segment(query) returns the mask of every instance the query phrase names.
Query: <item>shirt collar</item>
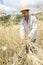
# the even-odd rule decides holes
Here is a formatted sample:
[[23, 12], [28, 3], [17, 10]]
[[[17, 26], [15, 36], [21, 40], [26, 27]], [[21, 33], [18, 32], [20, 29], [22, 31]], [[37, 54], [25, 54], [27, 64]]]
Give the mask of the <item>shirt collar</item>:
[[[30, 22], [31, 16], [32, 15], [29, 15], [28, 24]], [[25, 22], [27, 21], [23, 18]]]

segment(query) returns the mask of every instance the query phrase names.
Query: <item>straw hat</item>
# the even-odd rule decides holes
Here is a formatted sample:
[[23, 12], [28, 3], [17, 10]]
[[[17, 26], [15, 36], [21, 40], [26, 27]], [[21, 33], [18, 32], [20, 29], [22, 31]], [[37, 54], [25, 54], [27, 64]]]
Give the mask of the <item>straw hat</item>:
[[28, 10], [29, 12], [30, 8], [26, 6], [24, 6], [21, 8], [21, 12], [25, 10]]

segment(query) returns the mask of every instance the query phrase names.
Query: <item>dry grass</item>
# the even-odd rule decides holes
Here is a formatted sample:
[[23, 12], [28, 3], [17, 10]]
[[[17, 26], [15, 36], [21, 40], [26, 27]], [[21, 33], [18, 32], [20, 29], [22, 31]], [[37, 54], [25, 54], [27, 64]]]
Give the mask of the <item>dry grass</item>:
[[[3, 59], [5, 56], [6, 61], [4, 59], [4, 62], [8, 63], [6, 64], [9, 65], [8, 61], [10, 57], [10, 62], [11, 60], [10, 65], [11, 65], [12, 60], [13, 62], [13, 64], [18, 65], [19, 65], [19, 62], [17, 62], [18, 58], [17, 59], [18, 55], [17, 54], [22, 55], [20, 56], [24, 56], [23, 57], [20, 62], [21, 63], [23, 64], [24, 60], [25, 60], [25, 61], [30, 63], [29, 65], [31, 65], [31, 64], [32, 62], [33, 64], [32, 65], [34, 65], [34, 64], [37, 65], [42, 65], [43, 63], [43, 22], [39, 21], [38, 24], [38, 36], [35, 46], [32, 42], [31, 45], [28, 40], [27, 44], [28, 42], [30, 44], [30, 47], [34, 46], [36, 51], [35, 53], [32, 53], [30, 50], [28, 55], [24, 55], [26, 54], [23, 49], [24, 46], [20, 46], [19, 43], [20, 45], [20, 37], [19, 33], [20, 25], [11, 25], [7, 27], [5, 26], [0, 25], [0, 49], [2, 46], [6, 46], [7, 48], [6, 52], [5, 50], [5, 55], [3, 58], [3, 52], [2, 55], [0, 53], [0, 58], [1, 60], [1, 55]], [[14, 52], [16, 51], [17, 49], [17, 53], [15, 54]], [[28, 60], [23, 59], [26, 58]], [[28, 58], [25, 57], [29, 56], [28, 57]], [[17, 48], [18, 46], [18, 50]], [[37, 52], [38, 50], [38, 54]], [[3, 63], [3, 61], [1, 62]], [[21, 49], [22, 49], [22, 50], [21, 51]], [[22, 53], [21, 54], [21, 52], [22, 52]], [[17, 60], [14, 60], [15, 59]], [[15, 61], [15, 62], [14, 63], [14, 61]], [[21, 65], [21, 64], [20, 63], [20, 65]]]

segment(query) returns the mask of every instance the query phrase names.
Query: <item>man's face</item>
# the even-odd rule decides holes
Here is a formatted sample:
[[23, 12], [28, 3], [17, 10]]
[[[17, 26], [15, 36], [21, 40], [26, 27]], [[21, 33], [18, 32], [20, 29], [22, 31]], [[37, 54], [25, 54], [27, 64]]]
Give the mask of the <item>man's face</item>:
[[24, 18], [28, 18], [26, 17], [29, 16], [29, 11], [25, 10], [21, 12], [23, 13], [22, 14]]

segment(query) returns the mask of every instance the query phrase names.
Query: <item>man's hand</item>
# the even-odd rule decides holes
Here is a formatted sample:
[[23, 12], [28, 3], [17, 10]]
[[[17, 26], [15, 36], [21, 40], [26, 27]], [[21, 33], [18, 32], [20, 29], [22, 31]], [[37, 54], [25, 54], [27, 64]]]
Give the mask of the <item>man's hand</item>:
[[22, 45], [27, 41], [31, 41], [31, 38], [30, 37], [26, 37], [26, 38], [20, 41], [21, 46]]
[[23, 44], [23, 40], [22, 41], [21, 39], [20, 44]]
[[32, 38], [28, 36], [25, 36], [26, 41], [27, 40], [30, 40]]

